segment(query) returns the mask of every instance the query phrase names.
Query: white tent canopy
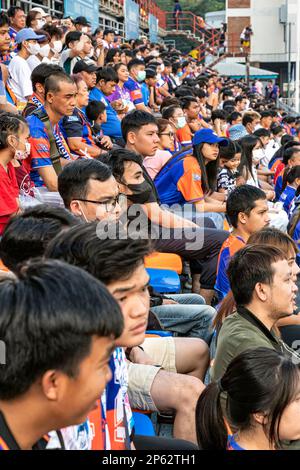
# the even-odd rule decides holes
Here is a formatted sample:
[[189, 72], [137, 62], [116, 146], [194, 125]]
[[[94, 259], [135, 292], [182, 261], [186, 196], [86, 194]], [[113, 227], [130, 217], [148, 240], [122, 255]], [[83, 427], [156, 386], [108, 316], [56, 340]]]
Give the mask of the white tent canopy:
[[[237, 79], [244, 78], [246, 74], [246, 64], [234, 63], [228, 63], [222, 62], [213, 67], [221, 76], [231, 77]], [[254, 67], [250, 67], [250, 79], [258, 78], [264, 80], [278, 79], [278, 74], [267, 70]]]

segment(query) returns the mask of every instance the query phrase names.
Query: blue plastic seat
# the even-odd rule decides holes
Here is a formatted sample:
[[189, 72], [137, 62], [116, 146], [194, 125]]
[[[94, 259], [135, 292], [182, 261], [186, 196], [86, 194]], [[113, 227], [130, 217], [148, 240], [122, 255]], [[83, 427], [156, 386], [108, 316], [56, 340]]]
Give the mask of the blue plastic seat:
[[174, 271], [161, 269], [148, 268], [147, 271], [150, 277], [150, 284], [153, 289], [158, 293], [180, 293], [181, 289], [180, 279], [178, 274]]
[[161, 337], [169, 337], [173, 336], [172, 332], [168, 331], [160, 330], [147, 330], [146, 333], [146, 335], [153, 335]]
[[146, 415], [142, 413], [137, 412], [133, 412], [133, 415], [135, 427], [135, 433], [136, 435], [147, 436], [156, 436], [154, 429], [153, 424], [150, 418]]

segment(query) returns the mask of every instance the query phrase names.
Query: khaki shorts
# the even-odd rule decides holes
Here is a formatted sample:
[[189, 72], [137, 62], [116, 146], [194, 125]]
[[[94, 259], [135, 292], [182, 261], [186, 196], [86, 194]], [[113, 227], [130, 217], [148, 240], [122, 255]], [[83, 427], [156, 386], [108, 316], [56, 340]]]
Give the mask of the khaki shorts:
[[127, 361], [129, 382], [128, 389], [128, 394], [131, 407], [134, 409], [158, 412], [151, 395], [151, 387], [158, 372], [162, 369], [167, 371], [176, 373], [175, 343], [173, 337], [165, 337], [163, 338], [147, 338], [142, 345], [144, 350], [152, 359], [157, 366], [136, 364]]

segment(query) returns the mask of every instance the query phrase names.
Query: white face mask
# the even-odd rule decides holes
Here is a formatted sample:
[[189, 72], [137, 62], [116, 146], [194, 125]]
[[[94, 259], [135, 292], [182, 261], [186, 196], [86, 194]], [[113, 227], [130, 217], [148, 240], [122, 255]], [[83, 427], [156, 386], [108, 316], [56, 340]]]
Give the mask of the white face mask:
[[88, 28], [89, 27], [86, 26], [82, 27], [82, 31], [81, 29], [82, 33], [88, 33]]
[[164, 64], [162, 63], [160, 66], [161, 72], [164, 72], [165, 68]]
[[55, 53], [60, 53], [62, 49], [63, 46], [62, 41], [58, 40], [53, 42], [53, 46], [52, 51]]
[[181, 129], [185, 126], [187, 122], [185, 116], [182, 116], [177, 118], [177, 126], [176, 124], [177, 129]]
[[252, 153], [252, 161], [254, 165], [256, 165], [260, 162], [263, 157], [264, 159], [264, 153], [262, 149], [254, 149]]
[[48, 56], [50, 52], [50, 46], [51, 45], [47, 44], [41, 47], [40, 48], [39, 54], [43, 57], [48, 57]]
[[31, 147], [30, 143], [26, 142], [25, 145], [25, 150], [21, 150], [17, 149], [15, 152], [14, 158], [18, 160], [24, 160], [29, 157], [31, 149]]
[[44, 21], [46, 20], [40, 19], [42, 20], [37, 20], [37, 29], [42, 29], [46, 22]]
[[39, 54], [40, 50], [40, 48], [39, 44], [35, 43], [36, 44], [29, 43], [27, 48], [29, 53], [32, 55], [36, 55]]

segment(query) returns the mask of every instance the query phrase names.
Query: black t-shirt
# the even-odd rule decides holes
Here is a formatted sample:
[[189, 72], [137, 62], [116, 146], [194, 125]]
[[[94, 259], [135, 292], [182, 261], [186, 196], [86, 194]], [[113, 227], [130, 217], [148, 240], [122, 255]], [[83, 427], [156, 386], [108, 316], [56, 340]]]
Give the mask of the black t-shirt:
[[[0, 410], [0, 450], [21, 450], [20, 446], [19, 446], [14, 437], [10, 429], [9, 428], [4, 416]], [[33, 450], [43, 450], [45, 449], [47, 444], [47, 440], [46, 438], [42, 438], [33, 446]], [[26, 429], [23, 431], [26, 432]]]
[[149, 175], [144, 167], [142, 167], [145, 180], [151, 185], [153, 191], [152, 192], [147, 202], [150, 203], [157, 202], [159, 205], [160, 203], [159, 196], [155, 185], [153, 181]]

